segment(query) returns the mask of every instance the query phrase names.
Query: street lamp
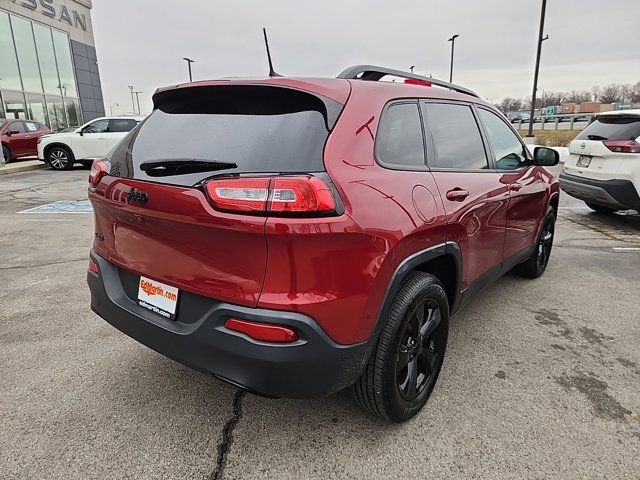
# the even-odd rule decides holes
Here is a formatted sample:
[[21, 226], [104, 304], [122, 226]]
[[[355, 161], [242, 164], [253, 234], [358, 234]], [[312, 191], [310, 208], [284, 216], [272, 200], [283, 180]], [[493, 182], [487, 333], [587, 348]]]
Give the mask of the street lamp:
[[141, 113], [140, 105], [139, 100], [139, 94], [144, 92], [140, 91], [135, 91], [137, 92], [132, 92], [135, 93], [137, 102], [138, 111], [138, 115], [142, 114]]
[[538, 81], [539, 67], [541, 54], [542, 42], [548, 39], [548, 35], [543, 36], [546, 6], [547, 0], [542, 0], [541, 13], [537, 46], [537, 50], [532, 97], [531, 104], [529, 125], [527, 137], [533, 137], [533, 127], [536, 103], [537, 85]]
[[191, 62], [192, 63], [196, 62], [195, 61], [186, 57], [183, 57], [183, 61], [184, 59], [187, 63], [188, 65], [189, 77], [191, 83], [193, 81], [192, 76]]
[[119, 107], [119, 104], [117, 103], [113, 104], [115, 105], [110, 105], [110, 116], [113, 116], [113, 108], [115, 107]]
[[413, 73], [414, 71], [415, 66], [413, 65], [411, 66], [410, 67], [410, 72]]
[[130, 90], [131, 94], [132, 106], [133, 112], [135, 115], [135, 107], [133, 86], [129, 85], [128, 87]]
[[453, 69], [454, 49], [455, 39], [460, 36], [458, 35], [460, 34], [455, 34], [450, 38], [447, 40], [451, 42], [451, 53], [450, 68], [450, 72], [449, 81], [451, 84], [452, 80]]

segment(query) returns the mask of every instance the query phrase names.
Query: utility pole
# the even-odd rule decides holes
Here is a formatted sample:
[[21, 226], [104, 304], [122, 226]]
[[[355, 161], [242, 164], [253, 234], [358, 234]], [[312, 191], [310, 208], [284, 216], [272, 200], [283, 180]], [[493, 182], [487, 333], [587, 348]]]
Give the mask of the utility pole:
[[135, 115], [135, 107], [133, 86], [129, 85], [128, 87], [130, 90], [131, 94], [132, 106], [133, 112]]
[[189, 58], [185, 57], [183, 57], [183, 61], [184, 60], [187, 62], [188, 66], [189, 78], [190, 82], [193, 82], [192, 73], [191, 64], [195, 62], [195, 61]]
[[138, 111], [138, 115], [142, 114], [141, 113], [140, 105], [139, 100], [139, 94], [144, 93], [141, 91], [138, 91], [134, 92], [136, 96]]
[[537, 86], [538, 82], [539, 67], [541, 54], [542, 42], [548, 39], [548, 35], [543, 36], [545, 18], [546, 6], [547, 0], [542, 0], [541, 12], [537, 45], [537, 51], [535, 69], [531, 105], [529, 125], [527, 137], [532, 137], [536, 103]]
[[449, 83], [452, 83], [453, 67], [454, 55], [454, 51], [455, 39], [460, 36], [458, 35], [460, 34], [455, 34], [450, 38], [447, 40], [451, 42], [451, 51], [450, 70]]

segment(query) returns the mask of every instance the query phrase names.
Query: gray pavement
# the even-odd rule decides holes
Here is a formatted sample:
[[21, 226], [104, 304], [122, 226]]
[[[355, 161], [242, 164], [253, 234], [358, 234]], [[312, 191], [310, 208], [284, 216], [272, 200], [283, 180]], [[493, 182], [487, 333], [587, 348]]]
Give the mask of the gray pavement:
[[83, 200], [88, 170], [80, 168], [70, 172], [34, 171], [0, 177], [0, 460], [2, 479], [212, 478], [637, 478], [640, 471], [640, 275], [640, 215], [629, 213], [606, 218], [592, 213], [578, 201], [563, 196], [550, 267], [542, 278], [531, 282], [509, 274], [483, 292], [453, 319], [447, 356], [438, 385], [424, 411], [406, 425], [388, 425], [359, 411], [345, 392], [315, 401], [271, 400], [237, 392], [233, 387], [173, 362], [122, 335], [90, 311], [85, 275], [92, 234], [92, 215], [84, 213], [32, 214], [18, 211], [60, 200]]

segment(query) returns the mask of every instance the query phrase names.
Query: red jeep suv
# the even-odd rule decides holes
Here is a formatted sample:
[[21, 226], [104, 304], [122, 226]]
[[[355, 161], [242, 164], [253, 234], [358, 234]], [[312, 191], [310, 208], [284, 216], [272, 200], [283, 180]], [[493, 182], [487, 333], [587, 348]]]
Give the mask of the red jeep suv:
[[[445, 355], [450, 316], [486, 285], [512, 268], [527, 277], [540, 277], [548, 264], [560, 191], [555, 176], [543, 167], [557, 164], [557, 152], [539, 146], [532, 156], [505, 117], [468, 90], [445, 82], [379, 67], [357, 66], [345, 70], [337, 79], [276, 77], [263, 79], [229, 79], [197, 82], [156, 90], [153, 113], [127, 136], [106, 158], [93, 164], [88, 194], [95, 211], [95, 236], [88, 274], [92, 310], [124, 333], [168, 357], [255, 393], [273, 397], [313, 398], [351, 387], [358, 403], [368, 411], [395, 422], [405, 421], [420, 411], [434, 387]], [[411, 79], [411, 83], [378, 81], [389, 76]]]

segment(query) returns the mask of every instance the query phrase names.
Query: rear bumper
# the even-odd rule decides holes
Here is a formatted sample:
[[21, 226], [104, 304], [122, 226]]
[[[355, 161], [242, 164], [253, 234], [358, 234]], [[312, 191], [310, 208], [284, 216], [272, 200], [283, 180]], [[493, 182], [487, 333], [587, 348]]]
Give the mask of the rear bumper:
[[587, 202], [618, 209], [640, 209], [640, 197], [632, 182], [628, 180], [598, 180], [571, 175], [563, 173], [559, 179], [561, 188], [567, 193], [572, 196]]
[[[321, 397], [347, 387], [357, 380], [366, 363], [374, 341], [345, 346], [334, 343], [312, 319], [299, 313], [242, 307], [191, 294], [193, 302], [184, 308], [182, 303], [177, 307], [181, 310], [177, 320], [168, 320], [140, 306], [125, 291], [119, 268], [92, 252], [91, 257], [100, 267], [100, 275], [88, 272], [87, 280], [91, 293], [91, 309], [113, 326], [132, 338], [166, 356], [195, 369], [208, 372], [222, 379], [252, 392], [272, 397], [306, 398]], [[228, 330], [223, 326], [229, 316], [269, 323], [276, 323], [293, 327], [301, 338], [292, 344], [272, 344], [256, 341], [242, 334]]]

